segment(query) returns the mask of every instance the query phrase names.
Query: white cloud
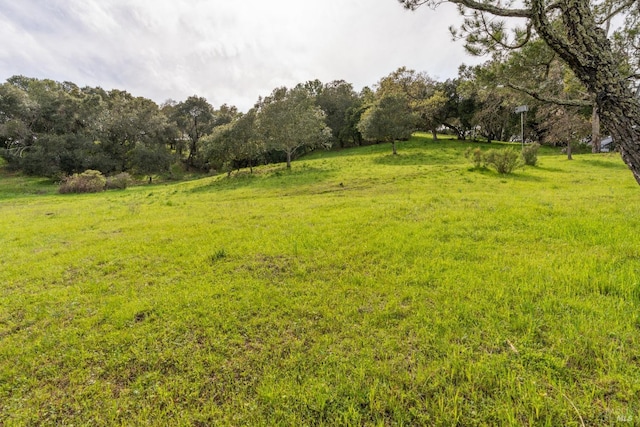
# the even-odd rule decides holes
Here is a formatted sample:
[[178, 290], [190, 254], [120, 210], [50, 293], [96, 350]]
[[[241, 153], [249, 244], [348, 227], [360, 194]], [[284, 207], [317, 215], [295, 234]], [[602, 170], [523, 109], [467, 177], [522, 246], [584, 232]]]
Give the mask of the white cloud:
[[440, 78], [455, 77], [459, 64], [479, 61], [464, 55], [462, 45], [451, 42], [447, 27], [460, 21], [455, 8], [442, 6], [437, 12], [425, 9], [413, 13], [406, 11], [394, 0], [242, 0], [54, 0], [45, 3], [37, 0], [0, 0], [0, 33], [4, 47], [0, 55], [0, 80], [18, 74], [106, 88], [117, 88], [161, 102], [169, 98], [180, 100], [194, 94], [205, 97], [216, 106], [226, 102], [245, 109], [279, 85], [292, 86], [299, 82], [317, 78], [324, 82], [342, 78], [359, 88], [373, 83], [402, 65]]

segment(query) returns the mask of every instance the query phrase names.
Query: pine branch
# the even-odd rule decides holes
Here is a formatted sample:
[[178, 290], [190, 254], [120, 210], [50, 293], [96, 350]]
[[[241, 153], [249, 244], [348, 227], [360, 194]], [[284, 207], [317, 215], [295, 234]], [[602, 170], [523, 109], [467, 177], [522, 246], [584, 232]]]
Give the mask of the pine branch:
[[525, 93], [535, 99], [542, 102], [551, 103], [557, 105], [579, 107], [588, 107], [593, 106], [593, 102], [586, 100], [563, 100], [558, 98], [552, 97], [548, 97], [524, 87], [514, 84], [508, 81], [505, 85], [515, 90]]

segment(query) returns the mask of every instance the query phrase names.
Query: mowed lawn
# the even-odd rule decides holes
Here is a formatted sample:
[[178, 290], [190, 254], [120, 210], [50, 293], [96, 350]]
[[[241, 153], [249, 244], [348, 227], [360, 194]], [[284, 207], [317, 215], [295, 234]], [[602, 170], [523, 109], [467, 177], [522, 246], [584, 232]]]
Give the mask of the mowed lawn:
[[640, 423], [640, 188], [617, 154], [577, 155], [570, 162], [556, 150], [542, 151], [538, 166], [520, 169], [510, 176], [473, 168], [462, 154], [473, 143], [431, 139], [419, 134], [410, 141], [398, 143], [399, 156], [392, 156], [390, 144], [315, 154], [294, 162], [291, 172], [277, 164], [237, 174], [88, 195], [60, 195], [42, 181], [6, 175], [0, 181], [0, 425], [265, 425], [568, 425], [632, 425]]

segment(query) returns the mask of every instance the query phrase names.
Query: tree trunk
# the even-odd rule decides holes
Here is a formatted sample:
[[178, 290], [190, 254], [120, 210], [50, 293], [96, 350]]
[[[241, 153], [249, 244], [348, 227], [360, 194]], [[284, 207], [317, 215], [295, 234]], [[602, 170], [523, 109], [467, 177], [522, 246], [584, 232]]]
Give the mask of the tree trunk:
[[505, 119], [505, 120], [501, 127], [500, 134], [500, 141], [504, 141], [506, 140], [505, 136], [508, 125], [509, 119], [508, 115]]
[[286, 159], [287, 165], [287, 169], [291, 169], [291, 160], [292, 154], [291, 156], [291, 151], [288, 150], [286, 153], [287, 157], [287, 161]]
[[600, 118], [597, 110], [597, 106], [594, 104], [592, 111], [592, 153], [599, 153], [601, 150], [601, 145], [600, 124]]
[[193, 138], [190, 140], [189, 149], [189, 154], [187, 159], [187, 163], [189, 167], [193, 168], [195, 164], [195, 159], [197, 152], [197, 140]]
[[623, 102], [629, 100], [620, 100], [618, 101], [605, 101], [602, 110], [602, 117], [611, 133], [614, 141], [620, 148], [622, 158], [631, 170], [637, 182], [640, 184], [640, 109], [636, 101], [635, 110], [630, 108], [635, 107], [629, 102]]
[[392, 140], [392, 145], [393, 155], [397, 155], [396, 144], [395, 139], [393, 142]]
[[640, 185], [640, 102], [634, 95], [628, 81], [621, 76], [606, 33], [597, 26], [588, 1], [582, 0], [564, 0], [559, 3], [566, 34], [559, 33], [546, 16], [545, 2], [541, 0], [532, 0], [532, 21], [537, 32], [551, 48], [561, 56], [591, 93], [595, 94], [599, 114], [602, 122], [611, 133], [615, 143], [620, 147], [622, 158], [632, 172], [636, 180]]
[[465, 135], [463, 129], [455, 126], [448, 123], [443, 123], [443, 125], [455, 133], [458, 140], [466, 140]]
[[435, 129], [432, 129], [432, 137], [434, 141], [437, 140], [438, 140], [437, 133]]

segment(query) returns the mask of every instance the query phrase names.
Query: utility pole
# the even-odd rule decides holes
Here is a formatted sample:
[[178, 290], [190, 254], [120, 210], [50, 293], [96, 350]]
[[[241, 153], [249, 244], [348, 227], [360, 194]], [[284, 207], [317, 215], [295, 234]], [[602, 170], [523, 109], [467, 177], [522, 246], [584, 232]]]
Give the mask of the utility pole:
[[524, 148], [525, 139], [524, 138], [524, 119], [525, 115], [528, 110], [528, 106], [527, 105], [524, 105], [516, 107], [515, 112], [517, 114], [519, 113], [521, 116], [521, 140], [522, 148]]

